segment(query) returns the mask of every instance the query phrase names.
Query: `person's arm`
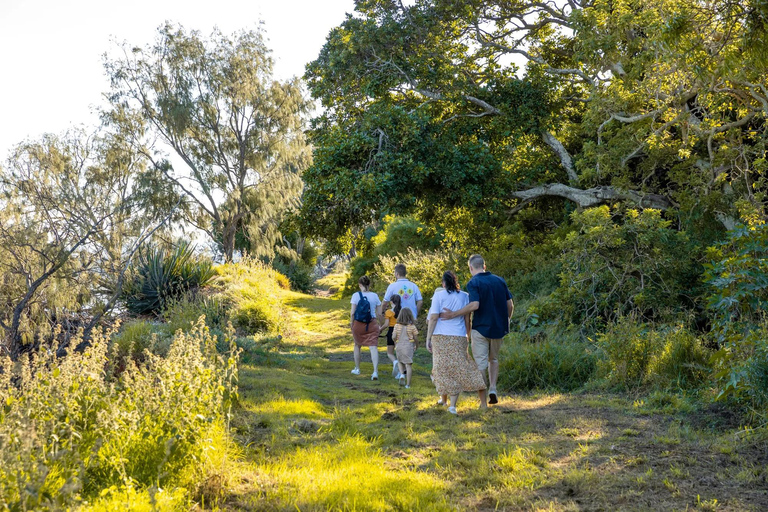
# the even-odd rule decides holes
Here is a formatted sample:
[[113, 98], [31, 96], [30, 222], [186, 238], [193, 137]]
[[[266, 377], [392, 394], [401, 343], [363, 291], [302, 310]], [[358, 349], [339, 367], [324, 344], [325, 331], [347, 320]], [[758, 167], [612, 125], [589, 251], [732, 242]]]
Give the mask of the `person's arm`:
[[414, 349], [415, 351], [418, 347], [418, 337], [417, 339], [418, 333], [418, 331], [415, 327], [413, 330], [413, 337]]
[[351, 308], [350, 321], [350, 329], [353, 327], [354, 323], [354, 316], [357, 306], [357, 304], [352, 304]]
[[448, 320], [461, 316], [467, 315], [475, 311], [479, 308], [479, 301], [472, 301], [462, 308], [456, 311], [452, 311], [446, 308], [445, 307], [439, 316], [441, 319]]
[[417, 315], [415, 316], [418, 316], [419, 315], [423, 304], [423, 300], [418, 300], [416, 303]]
[[428, 318], [428, 326], [426, 338], [426, 347], [431, 354], [432, 350], [431, 340], [432, 334], [436, 326], [438, 319], [438, 314], [431, 314]]
[[508, 318], [511, 319], [513, 315], [514, 311], [514, 304], [512, 299], [508, 299], [507, 302]]
[[471, 340], [471, 315], [467, 313], [464, 317], [466, 333], [467, 333], [467, 338]]

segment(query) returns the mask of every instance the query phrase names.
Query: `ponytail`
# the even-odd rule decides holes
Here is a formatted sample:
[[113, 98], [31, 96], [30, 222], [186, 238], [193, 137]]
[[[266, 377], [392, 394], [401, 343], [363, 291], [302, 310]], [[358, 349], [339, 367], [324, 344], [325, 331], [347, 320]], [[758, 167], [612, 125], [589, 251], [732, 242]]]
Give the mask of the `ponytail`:
[[401, 298], [398, 294], [393, 294], [391, 298], [391, 302], [392, 302], [394, 306], [393, 310], [396, 320], [402, 308], [401, 303]]

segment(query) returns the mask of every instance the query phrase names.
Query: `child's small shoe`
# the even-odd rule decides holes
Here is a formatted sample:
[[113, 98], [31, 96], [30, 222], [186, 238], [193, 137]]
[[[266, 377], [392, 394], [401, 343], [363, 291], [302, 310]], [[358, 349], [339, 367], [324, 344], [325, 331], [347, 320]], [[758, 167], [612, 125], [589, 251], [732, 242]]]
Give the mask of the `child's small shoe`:
[[371, 377], [371, 380], [378, 380], [378, 373], [376, 372], [374, 372]]
[[[405, 383], [405, 379], [406, 377], [404, 375], [400, 374], [399, 377], [399, 383], [400, 385], [404, 385]], [[408, 387], [407, 385], [406, 387]]]

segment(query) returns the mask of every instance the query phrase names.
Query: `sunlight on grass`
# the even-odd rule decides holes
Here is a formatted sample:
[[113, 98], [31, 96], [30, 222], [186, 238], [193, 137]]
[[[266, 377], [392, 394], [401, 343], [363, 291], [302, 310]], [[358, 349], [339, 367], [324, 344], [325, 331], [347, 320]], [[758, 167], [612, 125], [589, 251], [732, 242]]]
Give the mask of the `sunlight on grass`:
[[445, 484], [433, 476], [408, 469], [389, 467], [392, 463], [368, 442], [358, 436], [344, 436], [336, 443], [322, 444], [298, 450], [260, 468], [265, 473], [270, 476], [277, 486], [269, 495], [260, 498], [274, 503], [283, 509], [292, 508], [303, 510], [453, 510], [444, 498]]
[[264, 414], [274, 414], [286, 416], [294, 415], [309, 416], [313, 416], [323, 418], [331, 417], [324, 409], [322, 405], [315, 401], [304, 399], [290, 400], [280, 397], [280, 398], [260, 403], [251, 409], [254, 412]]

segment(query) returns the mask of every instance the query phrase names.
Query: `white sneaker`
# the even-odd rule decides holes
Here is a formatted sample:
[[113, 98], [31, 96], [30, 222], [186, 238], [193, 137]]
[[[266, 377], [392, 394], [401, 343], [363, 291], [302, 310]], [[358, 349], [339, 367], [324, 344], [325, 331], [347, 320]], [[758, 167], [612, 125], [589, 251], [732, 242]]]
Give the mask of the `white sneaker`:
[[396, 377], [399, 373], [398, 365], [398, 361], [396, 359], [393, 363], [393, 368], [392, 373], [393, 377]]
[[409, 385], [405, 385], [404, 389], [405, 388], [406, 389], [410, 389], [410, 386]]
[[[400, 385], [404, 385], [405, 383], [406, 376], [405, 376], [401, 374], [399, 376], [399, 383]], [[407, 389], [410, 386], [406, 386]]]
[[457, 415], [457, 412], [455, 407], [449, 407], [448, 410], [448, 412], [452, 414]]
[[376, 372], [374, 372], [371, 377], [371, 380], [378, 380], [378, 373]]
[[351, 371], [351, 374], [358, 375], [360, 374], [360, 369], [358, 368], [356, 368]]
[[445, 405], [445, 401], [444, 403], [442, 397], [439, 397], [438, 402], [437, 400], [437, 405], [440, 406], [441, 406]]

